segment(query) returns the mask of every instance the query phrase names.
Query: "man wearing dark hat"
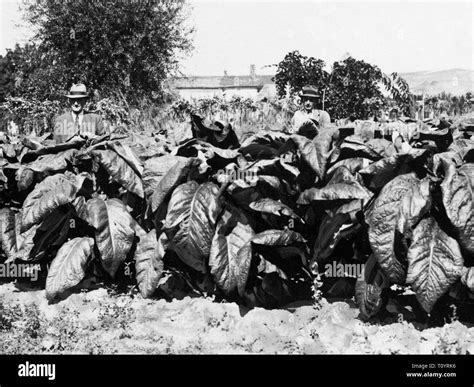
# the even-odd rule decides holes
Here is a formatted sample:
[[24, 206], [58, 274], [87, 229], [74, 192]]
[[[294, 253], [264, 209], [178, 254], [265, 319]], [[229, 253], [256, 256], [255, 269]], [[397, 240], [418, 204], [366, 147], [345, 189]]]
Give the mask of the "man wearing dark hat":
[[302, 87], [301, 98], [302, 109], [294, 113], [291, 124], [293, 132], [298, 132], [303, 128], [313, 125], [321, 128], [330, 124], [330, 115], [325, 111], [317, 109], [317, 105], [320, 95], [316, 87], [312, 85]]
[[106, 131], [105, 131], [101, 117], [97, 114], [87, 113], [84, 112], [84, 107], [87, 101], [89, 94], [84, 84], [73, 84], [67, 97], [69, 100], [71, 111], [65, 113], [57, 117], [56, 116], [54, 127], [54, 140], [58, 143], [66, 142], [76, 135], [80, 135], [84, 137], [89, 137], [99, 135], [104, 135]]

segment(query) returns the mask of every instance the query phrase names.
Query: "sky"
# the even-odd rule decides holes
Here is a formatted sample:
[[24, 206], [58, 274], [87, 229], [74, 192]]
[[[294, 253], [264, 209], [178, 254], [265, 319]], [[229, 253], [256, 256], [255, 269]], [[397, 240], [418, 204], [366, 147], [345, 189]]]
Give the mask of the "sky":
[[[401, 2], [375, 1], [366, 2], [356, 1], [332, 2], [313, 1], [299, 2], [267, 1], [235, 1], [226, 0], [214, 1], [190, 0], [189, 23], [195, 27], [193, 55], [181, 60], [181, 72], [186, 75], [223, 75], [225, 70], [229, 75], [244, 75], [249, 73], [251, 63], [256, 65], [257, 74], [273, 74], [276, 67], [264, 67], [280, 62], [289, 51], [298, 50], [304, 55], [322, 59], [329, 65], [344, 58], [347, 54], [378, 66], [385, 72], [407, 72], [440, 70], [457, 68], [474, 70], [474, 2], [422, 1]], [[0, 0], [0, 54], [4, 54], [6, 48], [12, 48], [17, 42], [24, 43], [31, 35], [30, 29], [22, 21], [18, 9], [18, 1]]]

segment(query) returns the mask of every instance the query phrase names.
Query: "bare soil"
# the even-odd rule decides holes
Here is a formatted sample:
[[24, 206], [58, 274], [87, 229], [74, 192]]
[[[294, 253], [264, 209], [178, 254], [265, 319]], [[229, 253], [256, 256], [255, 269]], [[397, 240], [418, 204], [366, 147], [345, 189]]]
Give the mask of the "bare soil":
[[100, 354], [120, 353], [149, 354], [223, 354], [246, 353], [291, 354], [446, 354], [459, 354], [474, 353], [474, 329], [456, 321], [440, 327], [421, 330], [405, 321], [388, 324], [369, 324], [358, 319], [358, 309], [345, 302], [323, 302], [319, 309], [312, 305], [306, 305], [283, 310], [267, 310], [258, 308], [248, 311], [233, 303], [217, 303], [205, 298], [188, 298], [171, 302], [144, 299], [137, 295], [123, 294], [112, 295], [104, 289], [72, 294], [66, 299], [54, 304], [48, 304], [43, 290], [19, 291], [12, 282], [0, 285], [0, 354], [73, 353]]

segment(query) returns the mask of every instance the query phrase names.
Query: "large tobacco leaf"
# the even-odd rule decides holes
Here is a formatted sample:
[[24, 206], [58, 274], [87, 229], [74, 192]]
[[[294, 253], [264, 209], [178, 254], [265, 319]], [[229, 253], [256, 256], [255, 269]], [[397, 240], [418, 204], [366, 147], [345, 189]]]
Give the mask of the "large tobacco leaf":
[[46, 296], [48, 300], [52, 300], [58, 295], [80, 283], [84, 277], [88, 258], [91, 256], [94, 243], [94, 238], [82, 237], [80, 238], [75, 238], [65, 243], [59, 250], [49, 269], [46, 284]]
[[420, 220], [430, 209], [432, 205], [431, 192], [431, 184], [430, 179], [426, 178], [421, 180], [417, 184], [413, 184], [407, 192], [402, 198], [399, 205], [399, 212], [397, 222], [397, 229], [399, 233], [406, 237], [411, 238], [412, 230]]
[[28, 189], [33, 186], [34, 182], [34, 171], [26, 166], [22, 165], [16, 170], [15, 174], [15, 178], [17, 182], [17, 185], [18, 191], [24, 191]]
[[0, 211], [0, 236], [1, 248], [9, 260], [13, 259], [17, 251], [16, 226], [16, 212], [15, 212], [8, 208], [2, 208]]
[[35, 172], [41, 173], [52, 174], [57, 172], [66, 170], [71, 163], [74, 157], [74, 156], [79, 152], [75, 149], [71, 149], [64, 151], [57, 154], [48, 154], [40, 156], [36, 160], [24, 165], [28, 168]]
[[466, 160], [466, 156], [471, 153], [474, 149], [474, 140], [472, 139], [455, 139], [450, 145], [448, 149], [450, 151], [456, 152], [459, 156], [462, 159]]
[[[406, 222], [412, 225], [413, 221], [421, 216], [428, 206], [426, 202], [428, 198], [418, 197], [414, 200], [410, 199], [413, 187], [418, 186], [421, 181], [413, 174], [405, 174], [397, 177], [386, 185], [375, 200], [372, 207], [366, 212], [366, 221], [369, 227], [369, 233], [368, 231], [370, 245], [378, 262], [389, 278], [393, 283], [400, 284], [404, 284], [406, 273], [405, 264], [397, 259], [395, 242], [397, 227], [401, 222], [402, 228], [407, 227]], [[403, 204], [403, 216], [406, 221], [400, 221], [400, 216], [401, 205], [404, 200], [409, 201]], [[407, 195], [406, 199], [403, 198]]]
[[325, 129], [323, 128], [312, 141], [315, 147], [318, 160], [318, 164], [321, 170], [322, 178], [324, 177], [330, 157], [336, 146], [334, 146], [338, 136], [338, 131], [331, 129]]
[[381, 310], [383, 303], [382, 293], [383, 289], [389, 286], [389, 281], [375, 258], [372, 254], [365, 264], [363, 278], [357, 278], [355, 289], [355, 299], [359, 309], [362, 319], [368, 319], [376, 315]]
[[379, 138], [369, 140], [366, 144], [367, 146], [383, 157], [389, 157], [397, 153], [397, 151], [393, 143], [392, 142], [385, 139]]
[[467, 287], [468, 287], [471, 292], [474, 292], [474, 267], [470, 267], [468, 268], [464, 267], [462, 271], [461, 278], [461, 282]]
[[332, 216], [327, 215], [320, 226], [314, 249], [313, 260], [319, 263], [325, 263], [331, 256], [338, 244], [342, 239], [351, 237], [360, 230], [360, 225], [353, 222], [350, 215], [346, 213], [339, 213]]
[[340, 151], [339, 160], [356, 157], [361, 157], [376, 161], [383, 157], [378, 153], [371, 147], [367, 144], [359, 137], [354, 135], [346, 138], [344, 140], [340, 146]]
[[157, 288], [163, 271], [163, 259], [167, 245], [167, 241], [166, 234], [161, 234], [159, 239], [157, 239], [156, 230], [152, 230], [147, 235], [144, 231], [138, 236], [140, 237], [135, 254], [135, 260], [136, 276], [138, 287], [142, 296], [146, 298], [151, 297]]
[[170, 249], [176, 252], [176, 253], [185, 264], [200, 272], [205, 273], [207, 261], [209, 254], [218, 216], [221, 210], [222, 200], [220, 195], [220, 191], [218, 186], [212, 183], [205, 183], [200, 185], [194, 181], [180, 185], [175, 189], [168, 205], [168, 212], [162, 228], [168, 235], [170, 242]]
[[287, 246], [299, 242], [306, 242], [304, 238], [299, 233], [289, 230], [268, 230], [255, 235], [243, 245], [240, 249], [237, 256], [237, 285], [240, 296], [245, 293], [245, 289], [249, 275], [254, 251], [254, 245], [259, 245], [275, 247], [280, 246]]
[[427, 151], [423, 149], [412, 149], [408, 154], [397, 154], [384, 158], [373, 163], [367, 167], [358, 171], [362, 175], [366, 175], [370, 177], [370, 182], [368, 186], [371, 189], [379, 189], [383, 187], [395, 177], [401, 175], [411, 172], [412, 168], [410, 164], [416, 160], [421, 160], [426, 156]]
[[85, 139], [75, 136], [66, 143], [56, 144], [47, 146], [34, 150], [29, 151], [22, 155], [21, 162], [26, 163], [36, 160], [40, 156], [44, 155], [55, 154], [72, 149], [78, 149], [85, 145], [86, 141]]
[[52, 212], [38, 227], [33, 240], [34, 246], [30, 253], [30, 261], [38, 261], [49, 255], [56, 253], [66, 240], [76, 237], [90, 236], [94, 236], [94, 230], [87, 222], [75, 215], [74, 209], [71, 205], [60, 207]]
[[135, 172], [139, 177], [142, 177], [144, 171], [144, 167], [141, 161], [128, 145], [126, 145], [118, 141], [113, 142], [109, 143], [110, 148], [116, 152], [120, 157], [124, 159], [127, 163]]
[[368, 159], [360, 157], [352, 158], [346, 159], [339, 161], [330, 167], [327, 171], [327, 175], [331, 175], [334, 172], [340, 167], [343, 166], [349, 169], [349, 171], [353, 174], [367, 167], [373, 163], [373, 160]]
[[445, 177], [441, 185], [443, 198], [442, 199], [447, 215], [459, 234], [459, 241], [462, 247], [472, 254], [474, 254], [474, 164], [466, 164], [457, 170], [453, 164], [445, 163]]
[[128, 162], [114, 151], [112, 150], [100, 150], [96, 149], [91, 151], [92, 155], [97, 161], [107, 172], [113, 180], [129, 191], [135, 194], [140, 198], [144, 198], [144, 193], [143, 184], [141, 178]]
[[365, 188], [357, 178], [353, 176], [349, 170], [345, 166], [341, 166], [335, 171], [333, 176], [327, 185], [321, 188], [311, 188], [302, 192], [296, 204], [308, 204], [312, 201], [321, 200], [354, 200], [358, 199], [362, 200], [369, 199], [373, 196], [372, 192]]
[[21, 231], [26, 231], [34, 225], [39, 223], [43, 220], [53, 211], [60, 206], [73, 202], [82, 189], [90, 186], [92, 182], [87, 174], [76, 175], [70, 174], [59, 174], [50, 176], [35, 186], [34, 190], [28, 195], [23, 204], [22, 224]]
[[172, 191], [175, 188], [182, 183], [184, 183], [192, 168], [197, 166], [200, 162], [197, 158], [189, 158], [187, 159], [181, 159], [174, 163], [156, 185], [149, 201], [153, 213], [155, 213]]
[[145, 195], [148, 198], [155, 190], [158, 184], [161, 180], [176, 163], [181, 162], [185, 162], [188, 158], [180, 156], [169, 155], [165, 155], [160, 157], [155, 157], [147, 159], [144, 163], [144, 168], [142, 177]]
[[318, 153], [314, 142], [303, 136], [299, 135], [294, 135], [290, 138], [296, 145], [299, 158], [314, 172], [319, 179], [323, 179], [325, 172], [325, 165], [324, 161]]
[[451, 286], [461, 277], [464, 262], [461, 253], [460, 248], [456, 240], [448, 236], [438, 225], [435, 220], [431, 218], [421, 220], [413, 232], [413, 240], [408, 252], [408, 259], [409, 265], [406, 283], [411, 285], [416, 294], [418, 301], [426, 312], [430, 313], [437, 300], [448, 291]]
[[132, 246], [135, 235], [134, 225], [135, 221], [128, 212], [125, 205], [119, 199], [111, 199], [106, 201], [99, 199], [92, 199], [87, 202], [87, 211], [89, 224], [95, 228], [95, 238], [97, 247], [99, 251], [102, 264], [104, 268], [111, 277], [114, 278], [118, 268], [127, 257]]
[[232, 218], [231, 212], [227, 211], [218, 220], [215, 233], [211, 245], [209, 260], [209, 266], [211, 275], [218, 287], [226, 294], [230, 293], [237, 288], [237, 256], [238, 252], [244, 245], [254, 234], [252, 227], [244, 221], [246, 219]]
[[249, 207], [255, 211], [272, 214], [279, 216], [285, 216], [289, 217], [293, 219], [302, 220], [293, 210], [293, 209], [283, 203], [272, 199], [265, 198], [250, 203]]

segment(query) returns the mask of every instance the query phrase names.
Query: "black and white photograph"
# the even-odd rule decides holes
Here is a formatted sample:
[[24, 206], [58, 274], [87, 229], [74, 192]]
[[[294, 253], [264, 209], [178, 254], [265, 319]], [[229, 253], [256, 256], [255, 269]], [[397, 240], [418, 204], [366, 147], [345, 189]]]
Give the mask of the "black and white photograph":
[[474, 9], [473, 1], [308, 1], [90, 0], [0, 0], [0, 358], [0, 385], [68, 385], [67, 364], [82, 360], [92, 363], [107, 358], [111, 367], [127, 367], [123, 356], [140, 355], [147, 362], [156, 355], [315, 355], [320, 363], [337, 359], [341, 364], [368, 359], [394, 359], [378, 367], [388, 381], [413, 385], [474, 385], [474, 372], [466, 362], [474, 352]]

